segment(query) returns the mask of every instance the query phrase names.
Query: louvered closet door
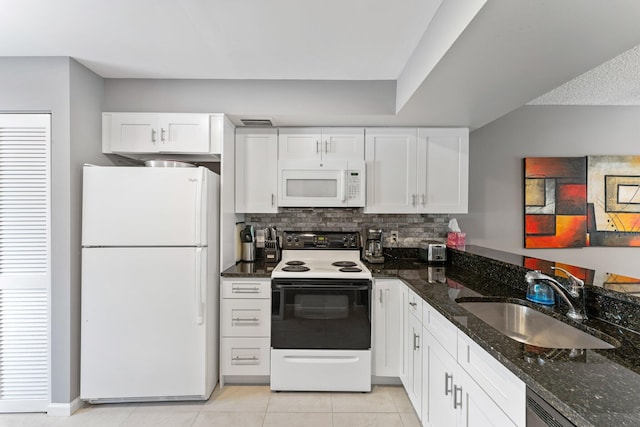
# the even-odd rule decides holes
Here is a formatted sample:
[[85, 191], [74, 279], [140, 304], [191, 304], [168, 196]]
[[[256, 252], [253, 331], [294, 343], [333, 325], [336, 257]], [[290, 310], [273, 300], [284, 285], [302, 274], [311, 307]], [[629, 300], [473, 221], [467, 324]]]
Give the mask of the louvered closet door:
[[49, 401], [49, 335], [50, 255], [50, 201], [49, 180], [50, 114], [0, 114], [0, 412], [27, 412], [46, 411]]

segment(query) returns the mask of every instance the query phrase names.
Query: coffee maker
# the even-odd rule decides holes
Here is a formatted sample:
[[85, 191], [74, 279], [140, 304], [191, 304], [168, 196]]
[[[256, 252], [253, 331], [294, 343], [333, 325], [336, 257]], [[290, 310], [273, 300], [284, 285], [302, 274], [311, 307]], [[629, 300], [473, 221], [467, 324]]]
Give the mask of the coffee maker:
[[366, 242], [364, 248], [364, 259], [370, 263], [384, 263], [384, 257], [382, 249], [383, 248], [382, 244], [383, 242], [382, 233], [382, 229], [369, 229], [366, 233]]

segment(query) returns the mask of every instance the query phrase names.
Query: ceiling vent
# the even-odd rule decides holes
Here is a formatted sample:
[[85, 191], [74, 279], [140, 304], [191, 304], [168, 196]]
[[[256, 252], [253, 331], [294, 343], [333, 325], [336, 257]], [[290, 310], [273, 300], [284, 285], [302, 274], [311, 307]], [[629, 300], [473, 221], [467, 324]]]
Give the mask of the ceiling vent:
[[241, 119], [241, 123], [242, 122], [244, 126], [273, 126], [273, 124], [270, 119]]

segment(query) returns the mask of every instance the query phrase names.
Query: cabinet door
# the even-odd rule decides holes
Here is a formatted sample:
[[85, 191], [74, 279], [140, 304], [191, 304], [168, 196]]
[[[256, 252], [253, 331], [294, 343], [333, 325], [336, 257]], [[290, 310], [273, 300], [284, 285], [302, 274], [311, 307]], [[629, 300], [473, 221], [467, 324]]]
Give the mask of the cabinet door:
[[425, 128], [418, 130], [417, 157], [417, 199], [418, 211], [422, 213], [468, 213], [468, 129], [441, 129]]
[[159, 151], [159, 136], [157, 130], [157, 114], [151, 113], [103, 113], [103, 129], [109, 133], [102, 136], [110, 146], [110, 150], [105, 152], [124, 153], [153, 153]]
[[323, 129], [322, 134], [322, 159], [331, 159], [364, 160], [364, 128], [333, 128], [329, 129]]
[[277, 213], [277, 167], [278, 151], [277, 129], [236, 129], [236, 213]]
[[373, 337], [374, 375], [388, 377], [398, 377], [400, 373], [401, 359], [402, 355], [401, 346], [402, 323], [401, 314], [401, 300], [403, 284], [400, 280], [383, 280], [375, 280], [374, 287], [373, 322]]
[[457, 420], [458, 427], [495, 427], [524, 426], [524, 420], [522, 424], [515, 424], [488, 395], [462, 369], [460, 369], [456, 376], [456, 385], [453, 387], [459, 387], [455, 392]]
[[408, 365], [408, 384], [405, 385], [406, 392], [419, 418], [423, 418], [421, 409], [422, 405], [422, 343], [423, 332], [421, 322], [414, 316], [409, 314], [408, 318], [407, 343], [409, 352]]
[[365, 213], [415, 213], [417, 209], [416, 178], [416, 149], [417, 133], [416, 129], [388, 128], [390, 129], [367, 129], [365, 139], [365, 149], [367, 193]]
[[278, 159], [283, 160], [320, 159], [322, 150], [321, 129], [317, 128], [280, 128], [278, 138]]
[[168, 153], [210, 153], [210, 139], [209, 126], [210, 119], [209, 115], [203, 114], [160, 114], [159, 119], [160, 151]]
[[440, 426], [455, 426], [457, 415], [454, 405], [454, 383], [457, 366], [455, 358], [449, 354], [425, 328], [423, 332], [424, 341], [423, 356], [423, 380], [422, 401], [423, 425]]

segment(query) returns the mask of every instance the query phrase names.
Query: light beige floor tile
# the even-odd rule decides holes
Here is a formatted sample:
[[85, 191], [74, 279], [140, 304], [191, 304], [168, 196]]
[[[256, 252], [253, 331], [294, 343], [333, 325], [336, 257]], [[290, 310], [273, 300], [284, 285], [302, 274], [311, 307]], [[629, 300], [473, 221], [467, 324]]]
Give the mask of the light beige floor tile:
[[111, 405], [107, 408], [100, 405], [90, 405], [82, 408], [69, 417], [60, 417], [60, 420], [56, 427], [118, 427], [132, 414], [136, 407], [133, 405]]
[[332, 412], [331, 397], [331, 393], [325, 393], [291, 392], [282, 392], [278, 393], [272, 393], [269, 402], [267, 412]]
[[219, 387], [215, 389], [212, 396], [201, 408], [202, 411], [230, 412], [265, 412], [267, 408], [271, 392], [269, 386], [226, 386], [221, 389]]
[[120, 426], [125, 427], [190, 427], [198, 416], [198, 412], [174, 411], [169, 411], [155, 407], [138, 407], [133, 412]]
[[333, 413], [333, 427], [403, 427], [402, 421], [398, 413]]
[[267, 413], [262, 427], [332, 427], [332, 413], [281, 413]]
[[264, 413], [256, 412], [201, 412], [196, 419], [192, 427], [260, 427], [263, 425]]
[[391, 394], [387, 392], [385, 388], [376, 386], [370, 393], [332, 393], [332, 404], [333, 412], [398, 412]]
[[175, 401], [171, 402], [149, 402], [139, 403], [137, 406], [141, 408], [154, 408], [157, 410], [162, 410], [172, 412], [199, 412], [202, 408], [206, 401]]
[[0, 427], [56, 427], [61, 418], [62, 417], [53, 417], [45, 414], [38, 413], [36, 414], [0, 414]]
[[413, 412], [413, 408], [404, 388], [401, 386], [386, 386], [382, 387], [383, 391], [390, 394], [396, 406], [398, 412]]
[[421, 423], [416, 414], [413, 410], [410, 412], [402, 412], [399, 414], [403, 423], [403, 427], [421, 427]]

